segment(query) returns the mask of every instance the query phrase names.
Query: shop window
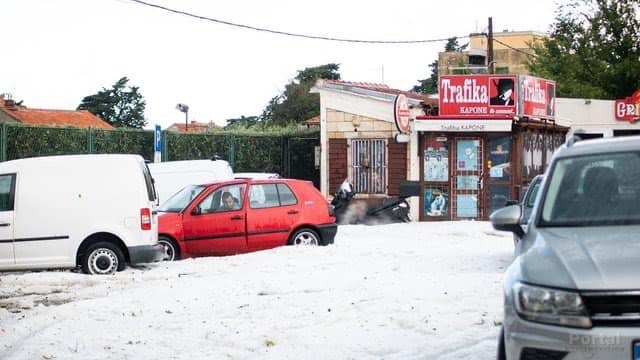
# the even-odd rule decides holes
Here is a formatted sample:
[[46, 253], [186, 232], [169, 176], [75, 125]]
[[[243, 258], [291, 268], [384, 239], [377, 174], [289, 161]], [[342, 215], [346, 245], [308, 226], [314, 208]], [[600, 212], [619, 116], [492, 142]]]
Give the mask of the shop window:
[[423, 167], [424, 194], [423, 201], [423, 215], [429, 217], [441, 217], [449, 215], [450, 198], [449, 193], [449, 175], [450, 171], [449, 166], [449, 140], [447, 136], [439, 135], [431, 135], [424, 138]]
[[428, 147], [424, 153], [424, 180], [428, 182], [447, 182], [449, 178], [449, 168], [448, 149], [444, 146]]
[[543, 173], [543, 148], [544, 146], [543, 135], [538, 133], [525, 133], [523, 140], [522, 165], [523, 163], [523, 179], [528, 182], [536, 175]]
[[640, 135], [640, 130], [636, 129], [631, 129], [633, 130], [613, 130], [613, 135], [614, 137], [623, 136], [631, 136]]
[[490, 185], [489, 188], [489, 214], [505, 206], [507, 201], [509, 200], [510, 186], [506, 185]]
[[368, 194], [382, 194], [386, 193], [387, 183], [387, 144], [385, 139], [353, 139], [350, 144], [351, 150], [351, 177], [354, 189], [357, 193]]
[[495, 138], [488, 140], [489, 156], [489, 160], [488, 164], [489, 170], [489, 176], [491, 180], [510, 180], [511, 174], [511, 165], [510, 161], [511, 153], [511, 140], [510, 136], [506, 136]]

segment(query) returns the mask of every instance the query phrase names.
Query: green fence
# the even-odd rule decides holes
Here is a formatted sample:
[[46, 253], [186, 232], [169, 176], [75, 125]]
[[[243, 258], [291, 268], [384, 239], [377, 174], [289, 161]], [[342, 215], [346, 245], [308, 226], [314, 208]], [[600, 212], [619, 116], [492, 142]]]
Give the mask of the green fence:
[[[318, 186], [319, 182], [319, 171], [315, 165], [314, 151], [320, 140], [319, 132], [306, 132], [290, 135], [252, 135], [228, 133], [185, 134], [173, 132], [162, 131], [162, 161], [176, 160], [207, 159], [217, 155], [229, 161], [235, 172], [275, 172], [287, 177], [311, 180]], [[3, 124], [0, 129], [0, 161], [39, 156], [71, 154], [106, 153], [121, 153], [138, 154], [149, 161], [154, 159], [154, 130], [105, 130], [52, 127], [36, 127], [17, 124]]]

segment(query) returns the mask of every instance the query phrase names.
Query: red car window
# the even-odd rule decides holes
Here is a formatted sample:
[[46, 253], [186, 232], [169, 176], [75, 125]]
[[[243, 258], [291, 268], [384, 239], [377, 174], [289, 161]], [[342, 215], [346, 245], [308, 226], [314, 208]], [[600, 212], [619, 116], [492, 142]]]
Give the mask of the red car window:
[[294, 194], [288, 185], [281, 183], [277, 184], [277, 188], [281, 205], [283, 206], [290, 205], [294, 205], [298, 202]]

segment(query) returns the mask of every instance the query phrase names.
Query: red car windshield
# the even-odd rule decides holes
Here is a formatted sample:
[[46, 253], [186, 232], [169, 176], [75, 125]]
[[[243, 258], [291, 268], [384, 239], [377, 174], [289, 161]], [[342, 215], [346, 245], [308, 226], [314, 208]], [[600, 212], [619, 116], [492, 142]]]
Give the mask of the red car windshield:
[[178, 192], [161, 205], [158, 211], [165, 212], [181, 212], [190, 204], [192, 200], [200, 194], [205, 188], [205, 186], [199, 185], [189, 185]]

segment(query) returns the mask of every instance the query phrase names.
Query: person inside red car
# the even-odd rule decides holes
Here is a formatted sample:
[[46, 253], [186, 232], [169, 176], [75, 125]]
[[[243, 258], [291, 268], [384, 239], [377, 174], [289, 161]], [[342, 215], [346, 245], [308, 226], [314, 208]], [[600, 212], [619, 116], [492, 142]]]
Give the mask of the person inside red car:
[[223, 208], [220, 210], [225, 211], [232, 210], [236, 210], [240, 209], [240, 207], [239, 203], [233, 196], [230, 192], [226, 191], [222, 194], [222, 196]]

